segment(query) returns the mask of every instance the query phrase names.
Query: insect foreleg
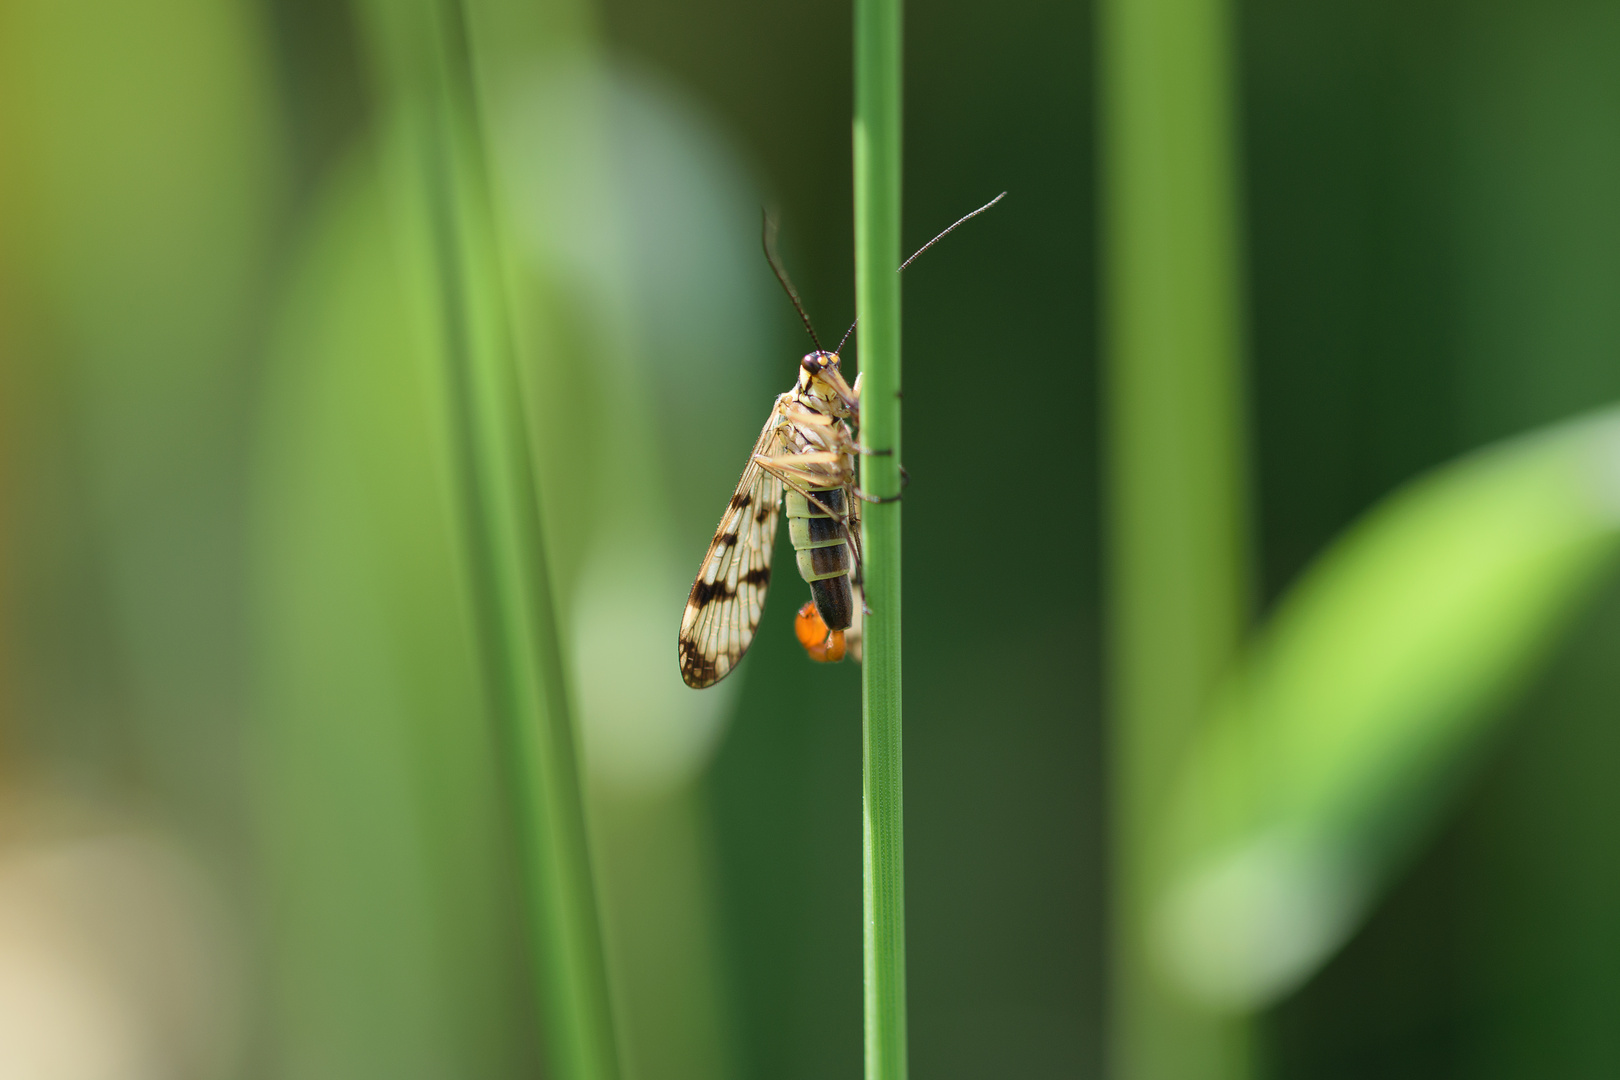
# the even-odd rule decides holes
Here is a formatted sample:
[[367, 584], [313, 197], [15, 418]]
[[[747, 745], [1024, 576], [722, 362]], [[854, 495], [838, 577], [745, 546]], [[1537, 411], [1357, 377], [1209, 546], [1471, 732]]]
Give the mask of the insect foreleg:
[[791, 403], [782, 407], [781, 414], [788, 421], [795, 424], [805, 424], [820, 427], [830, 426], [837, 422], [836, 418], [811, 410], [799, 405]]
[[[817, 475], [805, 466], [840, 466], [848, 455], [839, 450], [825, 450], [823, 451], [800, 451], [768, 456], [764, 455], [756, 455], [755, 460], [763, 464], [769, 462], [779, 467], [809, 474], [813, 478]], [[838, 482], [837, 476], [826, 478]]]
[[[851, 525], [852, 515], [848, 512], [838, 512], [833, 510], [807, 489], [812, 483], [825, 486], [828, 478], [802, 470], [782, 466], [778, 463], [781, 459], [756, 454], [755, 460], [760, 466], [787, 486], [807, 499], [810, 503], [847, 528]], [[784, 455], [790, 459], [801, 455]], [[851, 489], [849, 485], [845, 485], [846, 489]]]

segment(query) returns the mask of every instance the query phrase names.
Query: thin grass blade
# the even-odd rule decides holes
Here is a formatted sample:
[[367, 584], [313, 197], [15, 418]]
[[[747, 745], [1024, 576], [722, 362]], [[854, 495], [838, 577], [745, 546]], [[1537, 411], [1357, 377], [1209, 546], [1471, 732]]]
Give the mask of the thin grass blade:
[[[865, 507], [862, 525], [866, 598], [872, 614], [866, 616], [863, 667], [863, 861], [866, 1075], [869, 1080], [903, 1080], [907, 1073], [901, 739], [901, 507], [899, 501]], [[864, 491], [879, 497], [899, 495], [900, 489], [901, 294], [900, 284], [901, 143], [901, 6], [898, 0], [857, 0], [855, 12], [855, 88], [854, 167], [857, 316], [861, 325], [862, 441], [883, 455], [863, 457], [861, 480]]]

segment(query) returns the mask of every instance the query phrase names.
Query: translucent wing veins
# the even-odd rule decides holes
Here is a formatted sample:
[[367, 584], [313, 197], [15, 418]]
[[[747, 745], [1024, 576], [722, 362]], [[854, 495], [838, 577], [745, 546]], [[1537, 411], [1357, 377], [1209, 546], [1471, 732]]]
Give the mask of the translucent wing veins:
[[774, 409], [760, 436], [703, 561], [683, 614], [679, 640], [679, 658], [683, 680], [693, 688], [711, 687], [733, 669], [749, 646], [761, 618], [770, 578], [772, 553], [782, 498], [782, 482], [758, 465], [754, 455], [771, 455], [779, 451], [781, 427]]

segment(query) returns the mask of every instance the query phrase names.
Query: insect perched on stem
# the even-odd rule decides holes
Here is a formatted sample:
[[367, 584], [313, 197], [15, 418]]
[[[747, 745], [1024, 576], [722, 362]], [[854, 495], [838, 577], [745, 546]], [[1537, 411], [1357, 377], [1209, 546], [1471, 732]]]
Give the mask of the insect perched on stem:
[[[852, 385], [842, 376], [840, 352], [823, 349], [805, 309], [772, 248], [773, 225], [767, 216], [762, 241], [768, 261], [801, 318], [816, 348], [802, 358], [795, 386], [777, 398], [707, 552], [685, 608], [678, 640], [681, 677], [693, 689], [712, 686], [734, 669], [750, 645], [761, 617], [771, 577], [771, 560], [778, 521], [784, 500], [799, 573], [810, 584], [812, 600], [797, 613], [796, 634], [812, 659], [833, 662], [849, 654], [860, 659], [860, 621], [863, 610], [859, 523], [861, 502], [885, 502], [858, 490], [858, 456], [891, 452], [864, 448], [858, 442], [860, 378]], [[904, 262], [900, 270], [954, 229], [999, 202], [1005, 193], [947, 227]]]

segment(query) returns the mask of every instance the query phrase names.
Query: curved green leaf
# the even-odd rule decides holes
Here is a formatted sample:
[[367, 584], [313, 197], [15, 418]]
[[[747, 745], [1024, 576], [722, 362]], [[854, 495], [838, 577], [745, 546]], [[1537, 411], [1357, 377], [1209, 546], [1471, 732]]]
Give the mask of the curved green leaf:
[[1290, 592], [1220, 695], [1211, 723], [1190, 754], [1161, 833], [1154, 926], [1159, 953], [1173, 979], [1201, 998], [1240, 1009], [1264, 1005], [1308, 978], [1355, 929], [1390, 870], [1422, 834], [1504, 703], [1530, 676], [1612, 562], [1620, 519], [1620, 409], [1498, 445], [1441, 468], [1390, 497], [1328, 551]]

